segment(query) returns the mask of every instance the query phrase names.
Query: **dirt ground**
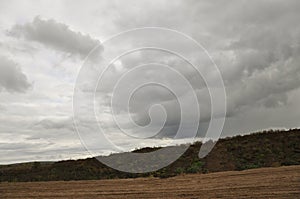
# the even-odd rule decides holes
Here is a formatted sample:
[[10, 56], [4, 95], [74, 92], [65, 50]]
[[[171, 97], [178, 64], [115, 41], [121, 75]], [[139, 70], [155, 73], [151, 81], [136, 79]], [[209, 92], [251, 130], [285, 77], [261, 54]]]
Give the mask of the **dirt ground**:
[[269, 168], [255, 169], [243, 171], [235, 171], [206, 174], [198, 174], [184, 175], [166, 179], [150, 178], [102, 180], [94, 181], [70, 181], [38, 182], [16, 183], [0, 183], [0, 198], [300, 198], [300, 166], [289, 166], [287, 167]]

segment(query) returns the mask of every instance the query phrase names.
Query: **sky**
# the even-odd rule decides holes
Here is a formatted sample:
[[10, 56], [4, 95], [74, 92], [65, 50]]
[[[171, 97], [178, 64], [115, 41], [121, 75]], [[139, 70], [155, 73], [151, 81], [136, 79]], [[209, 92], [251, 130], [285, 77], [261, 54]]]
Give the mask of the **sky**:
[[[126, 49], [132, 48], [140, 42], [134, 32], [130, 40], [121, 36], [110, 42], [108, 39], [115, 35], [128, 30], [146, 27], [158, 27], [175, 30], [192, 38], [204, 47], [217, 67], [222, 77], [226, 93], [226, 113], [225, 122], [221, 137], [245, 134], [263, 129], [277, 128], [282, 129], [296, 128], [300, 126], [300, 111], [298, 103], [300, 99], [300, 2], [296, 0], [255, 0], [251, 1], [239, 0], [176, 0], [172, 1], [160, 0], [131, 0], [125, 1], [91, 0], [87, 1], [51, 0], [32, 1], [0, 0], [0, 164], [40, 160], [45, 161], [66, 159], [83, 158], [91, 155], [85, 148], [81, 141], [86, 139], [100, 147], [99, 154], [108, 154], [112, 152], [101, 140], [95, 140], [88, 135], [96, 132], [94, 122], [85, 111], [81, 116], [84, 132], [78, 135], [74, 123], [74, 109], [73, 98], [79, 75], [87, 62], [87, 57], [93, 49], [96, 56], [89, 56], [89, 69], [83, 76], [87, 82], [80, 82], [81, 91], [88, 93], [91, 88], [88, 83], [95, 84], [101, 63], [106, 60], [107, 56], [118, 55]], [[188, 135], [189, 127], [185, 126], [186, 135], [174, 141], [173, 138], [182, 117], [180, 110], [180, 101], [187, 106], [187, 118], [192, 122], [194, 102], [191, 96], [196, 95], [200, 111], [198, 137], [203, 138], [210, 122], [212, 112], [210, 98], [204, 79], [189, 65], [173, 54], [151, 49], [132, 52], [116, 60], [106, 72], [96, 89], [95, 99], [97, 107], [96, 116], [106, 135], [125, 151], [144, 146], [165, 146], [171, 143], [182, 143], [192, 141]], [[180, 36], [166, 37], [167, 33], [161, 30], [161, 37], [150, 31], [142, 31], [141, 36], [154, 43], [182, 51], [191, 60], [201, 63], [199, 68], [210, 81], [215, 83], [216, 73], [209, 66], [211, 61], [204, 52], [196, 53]], [[146, 86], [136, 90], [128, 103], [124, 99], [133, 84], [162, 81], [171, 88], [175, 89], [179, 99], [169, 90], [158, 85]], [[163, 67], [153, 64], [154, 61], [163, 64], [168, 65], [186, 78], [195, 92], [188, 92], [184, 81]], [[147, 63], [146, 67], [122, 79], [122, 75], [134, 67]], [[158, 136], [147, 139], [135, 139], [135, 136], [141, 137], [153, 135], [165, 119], [165, 123]], [[144, 129], [131, 124], [127, 113], [128, 109], [135, 123], [144, 126], [150, 123], [154, 125]], [[112, 110], [110, 106], [114, 87], [121, 78], [123, 81], [117, 89]], [[120, 132], [111, 116], [111, 110], [121, 126], [128, 134]], [[155, 110], [155, 104], [161, 104], [165, 109], [163, 114], [159, 108]], [[75, 105], [84, 104], [86, 99], [77, 99]], [[149, 107], [155, 111], [149, 113]], [[218, 113], [213, 117], [218, 120]], [[161, 118], [165, 113], [167, 118]]]

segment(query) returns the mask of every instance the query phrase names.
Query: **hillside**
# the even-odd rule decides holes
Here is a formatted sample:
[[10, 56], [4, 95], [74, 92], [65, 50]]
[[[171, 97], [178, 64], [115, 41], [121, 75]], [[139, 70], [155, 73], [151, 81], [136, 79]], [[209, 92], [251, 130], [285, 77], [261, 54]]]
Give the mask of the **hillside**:
[[[85, 159], [43, 163], [37, 162], [9, 165], [4, 165], [0, 166], [0, 182], [7, 181], [11, 182], [24, 181], [45, 181], [68, 180], [91, 180], [104, 179], [123, 178], [144, 177], [151, 176], [164, 178], [174, 176], [185, 173], [209, 173], [213, 172], [241, 170], [264, 167], [273, 167], [293, 165], [300, 165], [300, 129], [294, 129], [286, 131], [266, 131], [243, 136], [237, 136], [230, 138], [220, 139], [216, 144], [213, 150], [203, 159], [197, 158], [201, 143], [195, 143], [176, 161], [167, 167], [152, 173], [140, 174], [134, 174], [117, 171], [102, 164], [94, 158]], [[139, 153], [143, 153], [155, 150], [155, 148], [145, 148], [134, 151]]]

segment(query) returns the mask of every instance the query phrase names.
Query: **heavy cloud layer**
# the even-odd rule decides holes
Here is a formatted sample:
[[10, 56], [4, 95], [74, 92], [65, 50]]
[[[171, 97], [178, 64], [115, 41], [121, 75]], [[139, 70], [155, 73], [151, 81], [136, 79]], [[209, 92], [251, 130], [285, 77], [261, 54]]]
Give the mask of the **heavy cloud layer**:
[[[256, 0], [252, 1], [230, 0], [213, 1], [177, 0], [171, 2], [163, 0], [151, 1], [74, 1], [65, 0], [56, 2], [46, 0], [39, 2], [2, 1], [0, 8], [0, 53], [0, 87], [4, 92], [0, 92], [0, 148], [7, 156], [2, 158], [0, 162], [13, 162], [42, 159], [59, 159], [69, 157], [77, 157], [86, 155], [73, 128], [72, 121], [72, 94], [76, 76], [85, 56], [96, 46], [112, 35], [133, 28], [149, 26], [166, 27], [180, 31], [194, 38], [206, 48], [220, 69], [224, 81], [227, 94], [227, 118], [222, 136], [233, 135], [268, 128], [286, 128], [299, 127], [300, 73], [300, 37], [299, 14], [300, 4], [299, 0]], [[191, 68], [172, 56], [155, 52], [136, 52], [116, 62], [107, 75], [104, 89], [97, 91], [97, 101], [103, 109], [98, 114], [99, 122], [106, 127], [106, 134], [127, 150], [147, 145], [164, 145], [168, 143], [167, 139], [155, 139], [138, 141], [116, 133], [116, 128], [109, 113], [109, 98], [113, 84], [123, 72], [142, 62], [159, 61], [170, 66], [179, 71], [190, 81], [197, 93], [201, 110], [201, 118], [199, 132], [200, 137], [207, 127], [210, 114], [210, 99], [203, 80]], [[168, 91], [157, 87], [147, 87], [138, 91], [131, 101], [130, 108], [134, 121], [145, 126], [149, 121], [148, 108], [156, 102], [164, 105], [169, 115], [162, 137], [172, 137], [177, 128], [180, 119], [178, 103]], [[163, 72], [158, 74], [149, 70], [147, 75], [141, 75], [121, 86], [125, 88], [135, 81], [153, 79], [153, 76], [164, 78], [169, 83], [173, 83], [179, 89], [184, 90], [180, 84]], [[202, 59], [181, 42], [160, 40], [170, 47], [176, 43], [194, 59]], [[125, 121], [127, 116], [121, 106], [117, 112], [117, 116]], [[182, 98], [189, 104], [189, 93], [182, 92]], [[116, 51], [124, 49], [120, 42], [116, 44]], [[207, 76], [214, 78], [214, 74], [207, 68]], [[112, 152], [103, 147], [103, 154]], [[84, 122], [87, 127], [92, 126], [88, 120]], [[106, 50], [100, 48], [100, 54]], [[134, 131], [129, 124], [128, 129]], [[22, 98], [18, 95], [23, 91]]]

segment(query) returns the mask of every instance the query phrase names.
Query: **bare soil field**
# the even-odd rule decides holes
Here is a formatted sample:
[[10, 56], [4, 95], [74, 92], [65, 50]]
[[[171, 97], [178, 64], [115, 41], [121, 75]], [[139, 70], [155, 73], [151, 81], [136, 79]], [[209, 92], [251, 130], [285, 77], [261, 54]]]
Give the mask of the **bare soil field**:
[[238, 171], [222, 172], [206, 174], [195, 174], [185, 175], [164, 179], [155, 178], [119, 179], [91, 181], [66, 181], [10, 183], [4, 182], [0, 184], [0, 198], [300, 198], [300, 166], [285, 166], [287, 167], [268, 168], [254, 169], [242, 171]]

